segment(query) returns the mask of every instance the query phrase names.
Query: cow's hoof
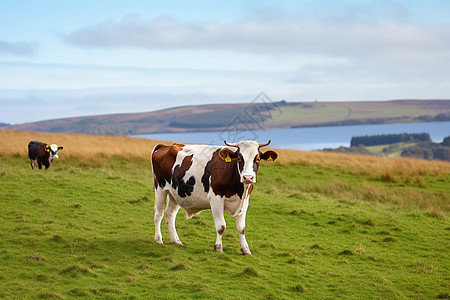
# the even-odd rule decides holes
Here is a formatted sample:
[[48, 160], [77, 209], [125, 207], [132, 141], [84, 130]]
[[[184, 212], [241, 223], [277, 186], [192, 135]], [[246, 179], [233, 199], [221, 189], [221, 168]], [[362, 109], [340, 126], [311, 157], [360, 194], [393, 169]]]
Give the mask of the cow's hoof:
[[222, 245], [218, 244], [214, 245], [214, 252], [221, 253], [223, 253], [223, 249]]
[[161, 236], [157, 236], [159, 237], [155, 237], [155, 242], [158, 244], [163, 244], [163, 241]]
[[241, 250], [241, 251], [243, 255], [253, 256], [252, 255], [252, 254], [248, 248], [243, 249], [242, 247]]
[[180, 241], [182, 240], [178, 240], [174, 242], [173, 243], [173, 244], [178, 245], [182, 245], [184, 244]]

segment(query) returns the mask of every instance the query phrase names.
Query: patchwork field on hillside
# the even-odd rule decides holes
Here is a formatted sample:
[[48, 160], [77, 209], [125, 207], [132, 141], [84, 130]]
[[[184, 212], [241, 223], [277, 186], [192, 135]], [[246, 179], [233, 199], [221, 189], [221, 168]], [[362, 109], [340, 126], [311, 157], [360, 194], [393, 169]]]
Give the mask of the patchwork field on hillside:
[[[170, 245], [166, 226], [162, 226], [164, 245], [156, 245], [153, 240], [153, 184], [149, 161], [153, 141], [125, 138], [100, 137], [9, 132], [8, 136], [0, 131], [0, 135], [9, 147], [0, 147], [0, 297], [5, 298], [150, 298], [261, 299], [265, 298], [286, 299], [301, 297], [309, 299], [326, 298], [450, 298], [449, 251], [450, 163], [407, 159], [395, 159], [316, 152], [280, 151], [280, 163], [262, 163], [247, 215], [246, 235], [253, 257], [245, 257], [240, 254], [238, 235], [232, 217], [226, 216], [227, 228], [223, 237], [224, 254], [213, 253], [215, 231], [210, 210], [187, 221], [182, 210], [177, 217], [177, 229], [184, 246]], [[59, 158], [47, 171], [31, 170], [24, 148], [30, 138], [64, 145]]]
[[70, 133], [80, 133], [100, 135], [134, 135], [150, 133], [170, 132], [208, 131], [216, 130], [221, 131], [231, 126], [235, 128], [236, 126], [253, 129], [265, 129], [318, 126], [336, 126], [347, 125], [431, 122], [450, 121], [450, 100], [405, 100], [383, 101], [341, 102], [290, 102], [282, 101], [274, 102], [269, 99], [258, 99], [251, 103], [204, 105], [178, 107], [159, 111], [125, 114], [103, 115], [60, 119], [14, 125], [6, 128], [13, 130]]

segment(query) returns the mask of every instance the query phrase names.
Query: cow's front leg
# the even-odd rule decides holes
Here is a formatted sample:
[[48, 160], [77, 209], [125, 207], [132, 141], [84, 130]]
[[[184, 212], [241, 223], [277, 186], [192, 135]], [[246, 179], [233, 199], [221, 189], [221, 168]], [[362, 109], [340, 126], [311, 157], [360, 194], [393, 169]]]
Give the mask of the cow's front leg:
[[224, 200], [220, 197], [213, 197], [210, 204], [215, 225], [215, 227], [217, 235], [215, 244], [214, 249], [215, 252], [221, 253], [223, 252], [222, 239], [222, 235], [226, 229], [226, 225], [224, 217]]
[[245, 237], [245, 226], [246, 214], [248, 206], [248, 201], [245, 201], [242, 210], [242, 214], [239, 215], [236, 219], [236, 224], [237, 230], [239, 234], [241, 250], [243, 255], [252, 255]]

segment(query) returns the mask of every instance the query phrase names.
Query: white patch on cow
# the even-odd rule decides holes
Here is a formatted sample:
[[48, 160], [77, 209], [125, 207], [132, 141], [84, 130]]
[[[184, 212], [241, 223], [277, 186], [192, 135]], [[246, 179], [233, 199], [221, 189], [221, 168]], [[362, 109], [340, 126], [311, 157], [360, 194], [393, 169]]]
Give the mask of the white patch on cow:
[[242, 141], [238, 143], [238, 145], [240, 152], [244, 159], [244, 164], [242, 172], [239, 170], [241, 178], [241, 182], [244, 182], [244, 176], [249, 176], [252, 178], [251, 182], [256, 184], [256, 174], [253, 168], [254, 158], [255, 160], [256, 155], [258, 155], [259, 144], [257, 142], [253, 141]]
[[50, 148], [53, 152], [57, 152], [58, 150], [58, 146], [56, 144], [52, 144], [51, 146], [50, 144]]
[[205, 197], [204, 187], [201, 179], [206, 165], [212, 158], [214, 152], [224, 147], [216, 146], [192, 145], [185, 145], [182, 151], [178, 152], [175, 163], [172, 169], [172, 173], [177, 165], [180, 165], [186, 156], [193, 155], [192, 165], [187, 171], [183, 179], [186, 182], [192, 175], [196, 179], [194, 189], [190, 196], [185, 197], [181, 197], [176, 193], [172, 193], [175, 200], [186, 212], [186, 217], [190, 218], [205, 209], [210, 209], [210, 197]]
[[55, 144], [53, 144], [48, 147], [52, 150], [48, 153], [50, 154], [49, 157], [49, 163], [52, 162], [53, 159], [57, 159], [59, 158], [58, 153], [58, 146]]
[[237, 195], [234, 195], [233, 197], [226, 199], [224, 199], [224, 208], [231, 216], [231, 217], [235, 218], [242, 214], [242, 209], [246, 200], [250, 197], [244, 198], [244, 195], [248, 195], [248, 190], [247, 186], [250, 186], [246, 184], [245, 186], [244, 184], [244, 193], [242, 198]]

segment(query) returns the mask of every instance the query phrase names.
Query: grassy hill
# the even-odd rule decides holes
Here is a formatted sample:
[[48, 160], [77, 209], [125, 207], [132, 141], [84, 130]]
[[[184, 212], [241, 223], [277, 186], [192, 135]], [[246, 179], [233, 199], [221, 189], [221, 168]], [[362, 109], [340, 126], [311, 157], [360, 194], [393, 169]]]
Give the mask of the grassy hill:
[[100, 135], [132, 135], [161, 132], [182, 132], [191, 131], [222, 130], [230, 126], [244, 126], [248, 129], [265, 129], [316, 126], [330, 126], [372, 124], [440, 121], [450, 120], [450, 100], [398, 100], [381, 102], [377, 101], [367, 102], [316, 102], [292, 103], [284, 101], [274, 102], [256, 102], [249, 104], [227, 104], [188, 106], [146, 113], [107, 115], [60, 119], [10, 126], [5, 128], [13, 130], [70, 133], [80, 133]]
[[[450, 285], [449, 222], [447, 217], [450, 207], [450, 163], [399, 158], [394, 159], [333, 153], [279, 150], [280, 162], [262, 164], [247, 216], [246, 236], [254, 256], [246, 258], [240, 254], [238, 235], [232, 217], [226, 216], [227, 228], [223, 236], [224, 254], [213, 253], [215, 234], [211, 213], [207, 210], [187, 221], [182, 211], [177, 215], [177, 230], [185, 246], [177, 246], [169, 244], [167, 228], [162, 226], [164, 246], [153, 243], [153, 185], [148, 156], [156, 141], [117, 137], [6, 131], [0, 131], [0, 181], [0, 298], [7, 298], [152, 298], [175, 299], [183, 298], [290, 299], [300, 297], [309, 299], [326, 298], [448, 298]], [[65, 145], [58, 160], [54, 161], [48, 171], [31, 170], [26, 155], [26, 145], [30, 139]]]
[[360, 136], [352, 137], [350, 147], [346, 147], [342, 146], [335, 149], [323, 149], [328, 152], [351, 153], [357, 153], [366, 155], [370, 154], [379, 156], [396, 157], [400, 156], [405, 157], [413, 157], [422, 159], [450, 161], [450, 136], [444, 138], [443, 142], [439, 143], [433, 143], [428, 133], [405, 134], [389, 134], [366, 136]]

